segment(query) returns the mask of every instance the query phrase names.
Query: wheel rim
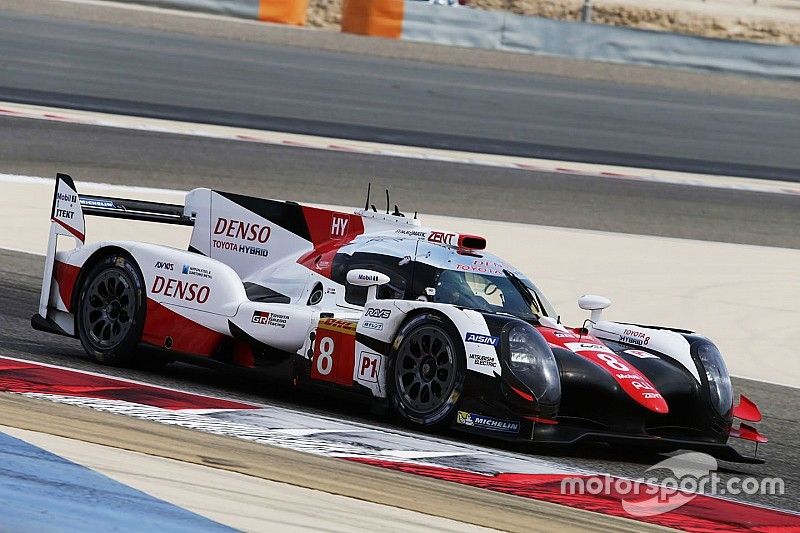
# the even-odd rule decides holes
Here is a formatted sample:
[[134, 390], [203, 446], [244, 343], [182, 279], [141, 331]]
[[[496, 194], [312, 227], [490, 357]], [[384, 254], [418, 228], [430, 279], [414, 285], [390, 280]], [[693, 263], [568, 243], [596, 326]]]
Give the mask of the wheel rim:
[[116, 268], [109, 268], [99, 273], [90, 283], [85, 294], [82, 305], [82, 315], [83, 329], [91, 344], [100, 349], [107, 349], [115, 347], [124, 340], [133, 325], [135, 309], [135, 294], [130, 277], [123, 271]]
[[446, 332], [437, 326], [424, 326], [413, 331], [401, 346], [397, 356], [395, 378], [397, 391], [403, 404], [416, 413], [425, 414], [435, 411], [447, 402], [455, 385], [456, 376], [455, 361], [455, 350]]

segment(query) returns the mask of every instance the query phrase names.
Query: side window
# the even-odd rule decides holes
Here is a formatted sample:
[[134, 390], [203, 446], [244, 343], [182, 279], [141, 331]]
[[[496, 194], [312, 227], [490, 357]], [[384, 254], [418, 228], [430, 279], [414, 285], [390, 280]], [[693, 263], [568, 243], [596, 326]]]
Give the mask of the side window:
[[493, 306], [503, 308], [505, 301], [503, 291], [493, 282], [490, 279], [478, 274], [464, 273], [465, 280], [475, 296], [482, 298], [489, 304]]

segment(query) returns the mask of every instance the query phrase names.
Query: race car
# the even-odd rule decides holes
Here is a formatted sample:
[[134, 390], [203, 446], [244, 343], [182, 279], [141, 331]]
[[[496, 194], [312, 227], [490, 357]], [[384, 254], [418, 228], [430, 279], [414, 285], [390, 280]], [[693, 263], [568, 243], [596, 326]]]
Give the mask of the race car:
[[[759, 456], [743, 456], [727, 443], [730, 436], [763, 443], [767, 439], [746, 422], [734, 428], [733, 418], [757, 423], [762, 417], [754, 403], [742, 395], [736, 407], [729, 373], [718, 348], [707, 337], [685, 330], [604, 320], [601, 313], [611, 302], [600, 296], [584, 295], [578, 305], [591, 314], [579, 327], [566, 327], [543, 293], [526, 275], [502, 259], [487, 252], [485, 237], [424, 227], [418, 218], [404, 216], [397, 207], [382, 213], [369, 205], [349, 213], [201, 188], [187, 192], [183, 206], [80, 194], [69, 175], [57, 174], [39, 312], [31, 318], [33, 328], [78, 338], [88, 354], [102, 364], [127, 365], [204, 359], [271, 372], [296, 384], [350, 391], [397, 415], [406, 423], [424, 430], [451, 428], [511, 440], [560, 445], [589, 441], [649, 446], [659, 451], [693, 449], [730, 461], [761, 463]], [[85, 242], [85, 214], [192, 226], [186, 250], [138, 241]], [[75, 246], [58, 249], [63, 236], [73, 238]]]

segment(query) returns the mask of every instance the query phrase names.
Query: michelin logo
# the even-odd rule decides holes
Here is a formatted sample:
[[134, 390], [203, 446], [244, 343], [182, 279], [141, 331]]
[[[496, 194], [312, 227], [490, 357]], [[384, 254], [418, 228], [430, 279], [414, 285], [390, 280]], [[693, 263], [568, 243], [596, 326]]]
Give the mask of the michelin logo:
[[499, 419], [462, 411], [458, 411], [456, 421], [459, 424], [487, 430], [508, 433], [519, 433], [520, 427], [519, 422], [509, 420]]
[[498, 346], [500, 341], [499, 337], [474, 333], [466, 333], [465, 340], [467, 342], [494, 346]]

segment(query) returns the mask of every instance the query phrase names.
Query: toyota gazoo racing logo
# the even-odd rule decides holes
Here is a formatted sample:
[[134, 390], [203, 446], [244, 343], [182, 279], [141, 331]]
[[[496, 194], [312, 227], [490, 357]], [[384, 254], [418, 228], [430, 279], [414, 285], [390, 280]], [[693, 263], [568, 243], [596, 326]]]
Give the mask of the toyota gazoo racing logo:
[[468, 332], [465, 336], [465, 341], [471, 343], [489, 345], [494, 346], [498, 346], [500, 341], [499, 337], [494, 336]]
[[388, 319], [391, 314], [391, 310], [387, 309], [369, 308], [365, 310], [364, 316], [368, 317], [384, 319]]
[[151, 294], [161, 294], [168, 297], [189, 302], [196, 302], [202, 304], [206, 303], [210, 295], [210, 286], [195, 283], [191, 283], [173, 278], [166, 278], [157, 274], [154, 280], [151, 290]]
[[263, 325], [267, 325], [280, 328], [285, 328], [290, 316], [280, 314], [261, 311], [254, 311], [251, 321], [253, 323]]

